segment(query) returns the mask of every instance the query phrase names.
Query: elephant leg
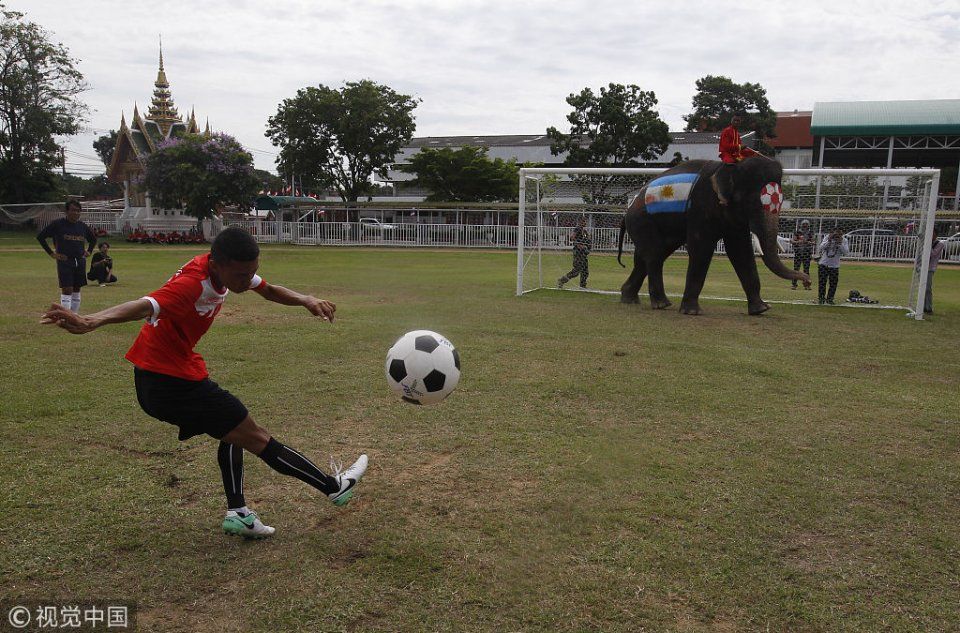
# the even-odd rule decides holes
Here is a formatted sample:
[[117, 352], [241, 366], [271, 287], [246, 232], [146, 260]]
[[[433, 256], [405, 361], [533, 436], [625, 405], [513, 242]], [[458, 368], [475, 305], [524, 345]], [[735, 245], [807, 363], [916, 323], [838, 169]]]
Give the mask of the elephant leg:
[[753, 243], [749, 232], [745, 233], [739, 232], [724, 235], [724, 242], [726, 246], [727, 255], [739, 279], [748, 301], [748, 313], [752, 315], [758, 315], [768, 310], [770, 306], [761, 299], [760, 292], [760, 282], [753, 247]]
[[699, 304], [699, 298], [711, 263], [717, 240], [711, 237], [698, 239], [694, 242], [688, 241], [687, 247], [689, 259], [684, 293], [680, 309], [682, 314], [696, 315], [702, 314], [702, 310]]
[[647, 269], [646, 264], [638, 251], [634, 252], [634, 267], [630, 275], [621, 288], [621, 303], [639, 303], [639, 297], [638, 295], [647, 274]]
[[663, 266], [666, 256], [647, 261], [648, 285], [651, 304], [653, 309], [665, 309], [673, 305], [666, 296], [663, 279]]

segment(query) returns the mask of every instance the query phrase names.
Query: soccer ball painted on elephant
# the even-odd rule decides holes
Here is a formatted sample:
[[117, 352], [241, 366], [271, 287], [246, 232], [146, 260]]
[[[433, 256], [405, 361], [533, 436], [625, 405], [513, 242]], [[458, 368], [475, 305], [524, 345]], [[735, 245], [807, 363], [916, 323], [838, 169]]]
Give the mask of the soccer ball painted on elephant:
[[727, 255], [737, 274], [747, 298], [749, 314], [755, 315], [765, 312], [770, 306], [762, 300], [751, 232], [759, 238], [764, 264], [778, 277], [810, 283], [807, 275], [787, 268], [779, 258], [777, 237], [782, 195], [782, 167], [778, 162], [758, 155], [730, 166], [718, 161], [692, 160], [670, 169], [645, 186], [629, 206], [621, 226], [618, 262], [622, 254], [624, 234], [629, 234], [635, 246], [633, 271], [621, 288], [621, 302], [637, 304], [642, 283], [647, 279], [652, 307], [663, 310], [673, 304], [666, 297], [663, 280], [663, 264], [667, 257], [685, 243], [689, 257], [686, 284], [679, 311], [685, 314], [701, 314], [699, 298], [717, 242], [723, 238]]

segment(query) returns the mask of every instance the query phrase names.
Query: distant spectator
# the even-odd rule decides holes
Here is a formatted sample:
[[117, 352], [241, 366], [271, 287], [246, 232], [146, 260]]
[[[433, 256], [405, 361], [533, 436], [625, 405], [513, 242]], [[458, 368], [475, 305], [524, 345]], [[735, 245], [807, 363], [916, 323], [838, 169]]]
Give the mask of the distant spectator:
[[[814, 247], [814, 237], [808, 220], [803, 220], [791, 239], [791, 243], [794, 253], [794, 270], [798, 271], [803, 267], [803, 272], [809, 276], [810, 268]], [[792, 289], [797, 290], [797, 281], [795, 278], [792, 282]], [[809, 290], [811, 286], [805, 285], [806, 289]]]
[[[78, 314], [81, 300], [81, 287], [87, 285], [86, 274], [86, 258], [93, 250], [97, 241], [96, 237], [89, 227], [80, 220], [81, 206], [77, 200], [70, 200], [65, 205], [65, 217], [55, 220], [40, 232], [36, 238], [49, 256], [55, 259], [57, 263], [58, 282], [61, 289], [60, 306]], [[47, 242], [50, 237], [55, 244], [52, 250]]]
[[92, 255], [90, 271], [87, 275], [88, 280], [97, 282], [99, 286], [115, 283], [119, 280], [113, 273], [113, 261], [109, 254], [110, 245], [106, 242], [102, 242], [98, 244], [98, 252]]
[[[840, 228], [836, 226], [822, 241], [819, 246], [821, 255], [818, 264], [818, 303], [833, 305], [839, 279], [840, 258], [849, 254], [849, 245]], [[826, 289], [829, 281], [829, 290]]]
[[[928, 264], [927, 280], [923, 311], [928, 314], [933, 314], [933, 300], [932, 298], [933, 278], [946, 243], [942, 240], [938, 240], [938, 234], [934, 228]], [[918, 258], [922, 256], [922, 249], [919, 249]]]

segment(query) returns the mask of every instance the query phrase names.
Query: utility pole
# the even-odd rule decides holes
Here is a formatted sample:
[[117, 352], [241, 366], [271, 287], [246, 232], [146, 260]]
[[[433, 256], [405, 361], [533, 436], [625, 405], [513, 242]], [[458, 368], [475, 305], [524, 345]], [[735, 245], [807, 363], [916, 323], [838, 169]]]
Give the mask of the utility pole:
[[60, 149], [60, 156], [62, 171], [62, 175], [64, 179], [66, 178], [65, 159], [65, 148], [61, 146]]

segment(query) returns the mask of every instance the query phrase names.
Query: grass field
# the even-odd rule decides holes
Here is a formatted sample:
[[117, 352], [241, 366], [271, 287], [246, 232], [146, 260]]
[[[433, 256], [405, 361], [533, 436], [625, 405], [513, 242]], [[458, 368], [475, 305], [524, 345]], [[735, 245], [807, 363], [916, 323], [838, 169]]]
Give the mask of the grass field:
[[[745, 303], [704, 302], [704, 317], [623, 305], [608, 296], [546, 290], [515, 298], [515, 257], [509, 253], [264, 247], [261, 272], [265, 279], [336, 301], [338, 321], [330, 326], [251, 294], [231, 297], [200, 347], [216, 380], [239, 396], [273, 435], [324, 464], [331, 453], [346, 462], [367, 451], [372, 464], [351, 505], [338, 509], [297, 480], [277, 475], [256, 458], [247, 457], [246, 500], [279, 532], [270, 542], [240, 542], [219, 532], [224, 505], [214, 441], [201, 437], [179, 444], [172, 427], [147, 417], [136, 404], [131, 368], [122, 357], [140, 325], [125, 323], [79, 337], [38, 325], [38, 315], [57, 295], [53, 263], [28, 239], [0, 239], [0, 386], [0, 561], [3, 604], [24, 598], [36, 601], [125, 599], [137, 603], [139, 631], [803, 631], [956, 630], [960, 615], [960, 446], [957, 347], [960, 330], [960, 270], [937, 271], [936, 315], [919, 323], [898, 312], [777, 305], [763, 317], [747, 317]], [[403, 331], [434, 328], [457, 344], [464, 365], [460, 388], [434, 408], [407, 406], [389, 393], [383, 374], [384, 352]], [[142, 296], [158, 286], [198, 249], [115, 245], [119, 286], [84, 289], [83, 312]], [[884, 268], [844, 264], [842, 275], [887, 275]], [[730, 268], [718, 259], [710, 273], [714, 284], [732, 280]], [[672, 280], [686, 265], [670, 262]]]

